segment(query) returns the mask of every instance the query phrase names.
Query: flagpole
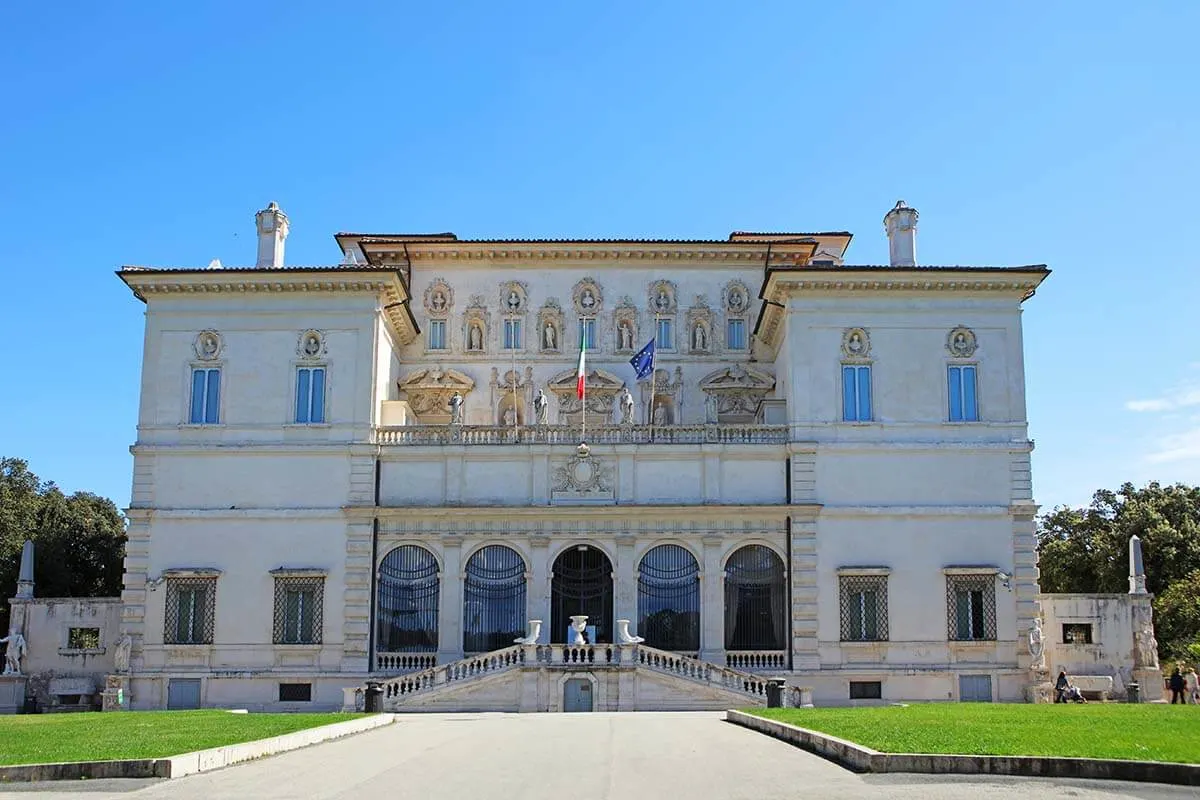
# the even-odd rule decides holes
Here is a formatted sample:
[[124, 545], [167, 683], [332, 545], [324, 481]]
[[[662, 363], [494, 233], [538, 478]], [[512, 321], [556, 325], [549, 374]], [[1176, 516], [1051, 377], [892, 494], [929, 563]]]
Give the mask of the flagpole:
[[519, 437], [518, 414], [519, 414], [517, 389], [518, 379], [515, 356], [516, 352], [516, 338], [514, 335], [510, 342], [512, 346], [511, 354], [512, 362], [513, 386], [513, 395], [514, 443], [519, 443]]

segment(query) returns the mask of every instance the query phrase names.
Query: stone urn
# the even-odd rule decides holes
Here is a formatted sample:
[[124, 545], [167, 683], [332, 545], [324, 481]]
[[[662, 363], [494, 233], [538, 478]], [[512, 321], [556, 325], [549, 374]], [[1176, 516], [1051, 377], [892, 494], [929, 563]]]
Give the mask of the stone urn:
[[542, 625], [542, 620], [532, 619], [528, 621], [529, 623], [529, 632], [527, 636], [518, 638], [513, 641], [517, 644], [528, 645], [537, 644], [539, 638]]
[[616, 621], [617, 627], [617, 644], [637, 644], [645, 641], [644, 637], [632, 635], [629, 631], [630, 620], [624, 619], [619, 619]]
[[571, 621], [571, 627], [574, 633], [571, 644], [575, 646], [579, 646], [587, 644], [583, 634], [586, 629], [588, 617], [587, 615], [574, 615], [570, 617]]

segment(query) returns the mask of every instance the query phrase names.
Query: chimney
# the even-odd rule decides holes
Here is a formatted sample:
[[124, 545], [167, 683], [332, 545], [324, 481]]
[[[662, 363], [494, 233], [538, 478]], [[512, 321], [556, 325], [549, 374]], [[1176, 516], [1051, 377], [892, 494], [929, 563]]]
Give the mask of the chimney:
[[916, 267], [916, 232], [918, 213], [915, 209], [908, 207], [903, 200], [899, 200], [896, 204], [884, 217], [884, 223], [889, 242], [889, 251], [890, 265], [894, 267]]
[[256, 219], [258, 238], [257, 268], [282, 268], [284, 264], [284, 254], [285, 242], [288, 232], [288, 219], [275, 202], [271, 202], [266, 209], [257, 212]]

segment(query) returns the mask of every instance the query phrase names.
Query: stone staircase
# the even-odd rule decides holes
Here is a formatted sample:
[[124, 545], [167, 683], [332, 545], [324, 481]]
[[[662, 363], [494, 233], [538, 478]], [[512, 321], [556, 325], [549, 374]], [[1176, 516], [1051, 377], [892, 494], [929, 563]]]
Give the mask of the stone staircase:
[[[564, 684], [572, 680], [589, 682], [595, 711], [671, 710], [711, 710], [766, 705], [768, 688], [772, 679], [636, 643], [587, 645], [521, 644], [381, 680], [383, 710], [391, 712], [428, 711], [558, 711], [564, 707]], [[355, 707], [355, 693], [363, 687], [346, 689], [347, 711]], [[799, 703], [811, 703], [811, 691], [799, 689]]]

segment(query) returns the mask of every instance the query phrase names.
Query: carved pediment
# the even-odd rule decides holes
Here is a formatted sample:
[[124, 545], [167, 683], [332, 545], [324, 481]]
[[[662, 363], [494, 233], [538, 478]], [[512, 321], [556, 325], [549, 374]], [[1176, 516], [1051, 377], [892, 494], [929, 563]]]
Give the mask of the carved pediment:
[[728, 367], [714, 371], [701, 380], [700, 387], [706, 396], [706, 406], [705, 417], [708, 422], [744, 423], [754, 422], [763, 399], [775, 386], [775, 376], [762, 370], [736, 363]]
[[[613, 374], [601, 369], [594, 369], [586, 374], [586, 393], [587, 417], [590, 424], [602, 424], [611, 421], [616, 396], [625, 383]], [[575, 370], [566, 370], [554, 376], [547, 384], [547, 389], [558, 397], [561, 421], [572, 424], [576, 421], [582, 409], [576, 393], [577, 377]]]
[[[586, 374], [586, 389], [588, 394], [616, 394], [626, 383], [608, 371], [600, 369], [593, 369]], [[566, 370], [554, 376], [548, 383], [548, 388], [555, 394], [569, 393], [573, 396], [576, 392], [577, 378], [576, 370]]]
[[447, 423], [450, 418], [448, 403], [451, 396], [456, 392], [466, 396], [474, 387], [475, 383], [470, 377], [456, 370], [433, 367], [419, 370], [397, 381], [399, 391], [405, 394], [413, 413], [423, 422], [432, 424]]
[[771, 391], [775, 385], [775, 377], [769, 373], [753, 367], [748, 367], [738, 362], [728, 367], [716, 370], [703, 378], [700, 382], [700, 387], [705, 393], [749, 390], [765, 392]]

